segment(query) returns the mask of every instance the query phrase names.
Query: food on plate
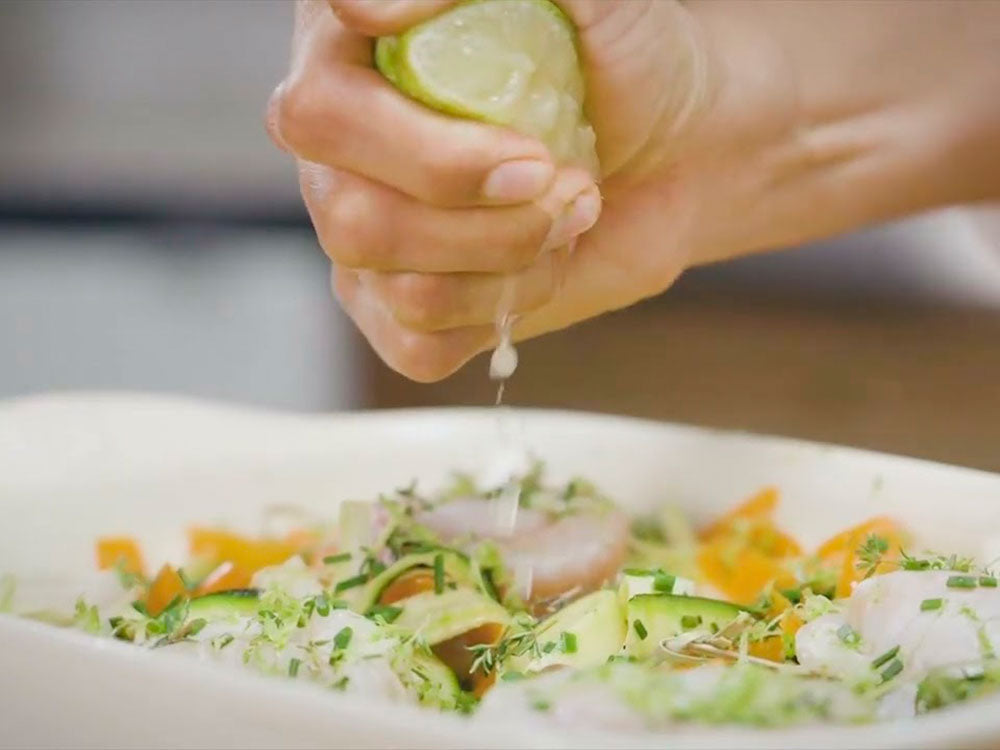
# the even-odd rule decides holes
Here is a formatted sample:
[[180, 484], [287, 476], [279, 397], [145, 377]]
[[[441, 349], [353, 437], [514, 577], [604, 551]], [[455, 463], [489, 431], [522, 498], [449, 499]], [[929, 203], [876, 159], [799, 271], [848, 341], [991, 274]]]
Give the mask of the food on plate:
[[817, 722], [850, 723], [914, 716], [988, 693], [1000, 687], [1000, 590], [995, 572], [980, 562], [953, 554], [916, 553], [905, 527], [892, 518], [876, 517], [847, 529], [831, 529], [828, 541], [809, 549], [778, 524], [779, 493], [768, 487], [699, 530], [673, 507], [632, 519], [584, 479], [550, 485], [539, 466], [496, 487], [481, 487], [462, 475], [440, 493], [424, 494], [414, 484], [371, 501], [344, 501], [330, 520], [284, 510], [268, 516], [268, 534], [253, 535], [203, 525], [188, 529], [186, 558], [153, 562], [138, 541], [124, 536], [96, 539], [93, 581], [67, 575], [75, 606], [29, 610], [9, 577], [0, 586], [0, 608], [172, 656], [203, 659], [318, 686], [491, 718], [614, 730], [664, 729], [681, 723], [732, 724], [777, 727]]

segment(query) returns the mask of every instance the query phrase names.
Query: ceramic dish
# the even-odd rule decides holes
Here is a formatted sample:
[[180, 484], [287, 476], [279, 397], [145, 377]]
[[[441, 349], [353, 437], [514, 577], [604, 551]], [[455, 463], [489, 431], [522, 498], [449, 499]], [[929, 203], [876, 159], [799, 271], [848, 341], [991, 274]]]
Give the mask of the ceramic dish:
[[[290, 503], [331, 512], [342, 499], [365, 498], [415, 479], [434, 487], [456, 469], [475, 470], [497, 447], [497, 414], [492, 408], [389, 411], [311, 416], [285, 415], [168, 398], [123, 395], [76, 395], [18, 400], [0, 406], [0, 504], [0, 569], [41, 587], [67, 569], [93, 565], [93, 538], [109, 532], [140, 536], [152, 558], [170, 555], [191, 520], [221, 521], [239, 528], [269, 505]], [[686, 727], [668, 735], [571, 733], [470, 720], [328, 693], [310, 686], [156, 655], [119, 643], [0, 615], [0, 746], [5, 747], [556, 747], [988, 747], [1000, 744], [1000, 698], [987, 698], [915, 720], [845, 728], [826, 726], [779, 731]], [[921, 543], [984, 557], [1000, 555], [1000, 475], [857, 450], [609, 416], [528, 410], [509, 417], [530, 449], [545, 461], [553, 481], [583, 473], [630, 511], [643, 511], [669, 500], [685, 509], [696, 523], [706, 521], [762, 485], [777, 485], [783, 494], [778, 520], [805, 544], [814, 544], [834, 530], [882, 512], [902, 518]]]

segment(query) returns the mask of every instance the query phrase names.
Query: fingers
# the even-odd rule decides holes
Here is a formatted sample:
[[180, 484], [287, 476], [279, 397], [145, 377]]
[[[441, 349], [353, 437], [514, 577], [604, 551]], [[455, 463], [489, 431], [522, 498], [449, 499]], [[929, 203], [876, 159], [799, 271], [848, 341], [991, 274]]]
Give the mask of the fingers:
[[332, 9], [346, 26], [359, 33], [372, 37], [397, 34], [455, 4], [458, 0], [329, 0]]
[[371, 295], [365, 293], [357, 272], [334, 268], [332, 281], [334, 290], [344, 308], [378, 354], [389, 366], [407, 377], [419, 382], [434, 382], [455, 372], [471, 358], [489, 346], [495, 336], [493, 326], [465, 327], [439, 332], [423, 332], [405, 328]]
[[559, 286], [563, 252], [547, 253], [529, 268], [510, 276], [487, 274], [437, 274], [361, 272], [358, 277], [365, 292], [373, 297], [402, 327], [417, 331], [432, 332], [472, 326], [493, 326], [499, 311], [521, 314], [539, 308], [553, 297]]
[[[339, 167], [393, 187], [421, 201], [443, 207], [475, 205], [502, 205], [535, 200], [549, 188], [556, 170], [543, 144], [507, 129], [439, 114], [401, 94], [370, 66], [370, 41], [344, 33], [330, 13], [328, 19], [317, 21], [305, 49], [298, 57], [291, 73], [273, 94], [266, 121], [273, 140], [303, 160]], [[359, 53], [358, 39], [367, 45], [364, 60]]]
[[562, 170], [550, 190], [538, 202], [515, 206], [445, 209], [423, 204], [396, 190], [360, 176], [311, 164], [300, 165], [300, 186], [322, 247], [332, 260], [345, 267], [381, 271], [410, 271], [426, 273], [509, 273], [529, 267], [543, 253], [562, 246], [594, 224], [600, 212], [600, 197], [586, 172], [576, 169]]

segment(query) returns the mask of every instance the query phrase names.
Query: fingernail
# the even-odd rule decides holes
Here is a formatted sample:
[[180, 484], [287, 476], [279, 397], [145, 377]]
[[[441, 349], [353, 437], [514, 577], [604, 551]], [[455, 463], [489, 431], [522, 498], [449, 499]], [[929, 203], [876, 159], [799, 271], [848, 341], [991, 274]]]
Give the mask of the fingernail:
[[576, 198], [554, 221], [543, 245], [543, 250], [551, 250], [567, 244], [570, 240], [591, 228], [596, 222], [600, 214], [601, 202], [599, 193], [595, 190], [589, 190]]
[[502, 163], [489, 174], [483, 186], [483, 195], [489, 199], [503, 201], [528, 201], [540, 196], [551, 182], [554, 172], [553, 166], [545, 161], [521, 159]]

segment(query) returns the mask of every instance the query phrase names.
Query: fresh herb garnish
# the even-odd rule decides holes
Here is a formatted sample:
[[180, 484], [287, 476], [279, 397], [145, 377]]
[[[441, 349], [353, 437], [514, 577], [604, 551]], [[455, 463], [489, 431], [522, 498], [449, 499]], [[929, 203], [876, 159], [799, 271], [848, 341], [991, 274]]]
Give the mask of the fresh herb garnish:
[[691, 630], [697, 627], [702, 623], [702, 619], [700, 615], [683, 615], [681, 618], [681, 625], [684, 630]]
[[337, 554], [325, 556], [322, 561], [325, 564], [329, 565], [349, 561], [353, 555], [349, 552], [345, 552]]
[[334, 636], [333, 641], [334, 648], [338, 650], [343, 650], [347, 648], [351, 641], [353, 636], [353, 629], [349, 626], [345, 626]]
[[444, 568], [444, 554], [439, 552], [435, 556], [433, 560], [433, 566], [434, 588], [435, 594], [443, 594], [445, 581]]
[[370, 619], [380, 618], [387, 624], [394, 622], [404, 610], [402, 608], [390, 605], [376, 604], [369, 611], [368, 615]]
[[863, 577], [867, 579], [873, 575], [882, 561], [883, 556], [889, 551], [889, 542], [885, 537], [875, 534], [869, 534], [862, 545], [856, 551], [857, 562], [856, 567], [859, 571], [863, 571]]
[[633, 624], [633, 627], [640, 640], [644, 640], [648, 637], [648, 632], [642, 621], [638, 619], [636, 619]]
[[577, 649], [577, 637], [574, 633], [566, 631], [561, 634], [561, 649], [563, 653], [569, 654], [576, 653]]
[[861, 641], [861, 636], [853, 627], [846, 623], [845, 623], [840, 626], [836, 632], [840, 641], [849, 646], [855, 646]]
[[341, 581], [336, 584], [334, 588], [334, 593], [340, 593], [347, 590], [363, 585], [368, 581], [368, 575], [363, 573]]
[[980, 576], [978, 580], [979, 586], [983, 587], [996, 588], [998, 585], [998, 579], [993, 576], [983, 575], [985, 576]]
[[873, 669], [878, 669], [896, 657], [899, 652], [900, 647], [897, 645], [876, 658], [871, 662]]
[[672, 593], [676, 580], [676, 576], [667, 573], [657, 572], [654, 577], [653, 586], [654, 590], [665, 593]]
[[293, 678], [297, 676], [299, 669], [301, 665], [301, 660], [297, 658], [293, 658], [289, 661], [288, 668], [288, 675]]
[[882, 682], [887, 682], [903, 671], [903, 662], [897, 658], [891, 661], [886, 669], [881, 672], [881, 678]]
[[942, 608], [944, 600], [940, 598], [929, 598], [922, 601], [920, 605], [920, 611], [934, 611]]
[[951, 576], [946, 580], [946, 587], [953, 588], [972, 589], [977, 587], [977, 579], [975, 576], [961, 575]]

